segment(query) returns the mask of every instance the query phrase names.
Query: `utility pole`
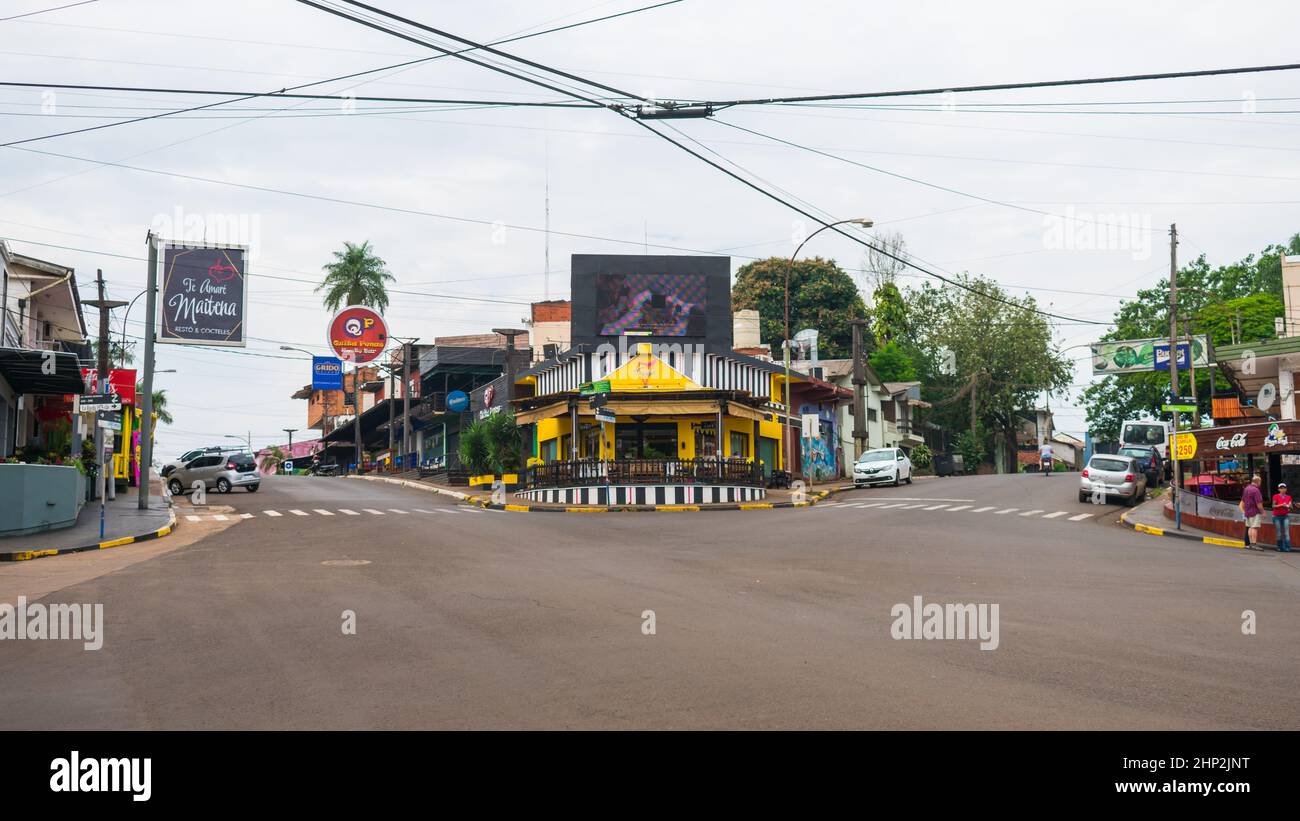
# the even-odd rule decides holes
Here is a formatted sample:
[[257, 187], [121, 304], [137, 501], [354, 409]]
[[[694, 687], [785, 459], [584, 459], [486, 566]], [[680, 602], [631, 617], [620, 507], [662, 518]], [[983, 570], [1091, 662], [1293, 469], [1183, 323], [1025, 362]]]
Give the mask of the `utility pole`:
[[[1170, 302], [1169, 309], [1170, 331], [1169, 368], [1172, 399], [1176, 402], [1179, 396], [1179, 388], [1177, 364], [1177, 233], [1176, 224], [1170, 224]], [[1171, 411], [1173, 435], [1170, 439], [1170, 457], [1172, 461], [1172, 474], [1174, 479], [1173, 500], [1176, 529], [1181, 529], [1181, 508], [1180, 491], [1182, 486], [1181, 477], [1181, 465], [1177, 457], [1177, 447], [1180, 418], [1179, 411]]]
[[852, 383], [854, 387], [854, 424], [853, 433], [855, 450], [854, 463], [866, 452], [869, 444], [866, 424], [865, 387], [866, 383], [863, 344], [863, 330], [866, 324], [865, 320], [854, 320], [850, 323], [852, 327], [852, 345], [853, 367]]
[[388, 403], [389, 411], [388, 434], [388, 445], [390, 465], [394, 464], [395, 446], [395, 433], [394, 429], [395, 421], [395, 379], [396, 369], [392, 362], [391, 363], [391, 356], [387, 366], [389, 377]]
[[403, 412], [402, 464], [409, 469], [409, 465], [405, 464], [411, 451], [410, 420], [410, 359], [413, 340], [403, 341], [403, 386], [402, 390]]
[[1192, 427], [1199, 429], [1201, 425], [1198, 400], [1193, 350], [1191, 322], [1190, 318], [1184, 319], [1184, 328], [1189, 348], [1189, 369], [1190, 395], [1194, 402], [1198, 407], [1197, 412], [1193, 415], [1192, 422]]
[[352, 387], [354, 418], [353, 427], [355, 464], [356, 470], [360, 473], [362, 456], [361, 447], [361, 430], [360, 425], [361, 405], [359, 372], [360, 366], [354, 363]]
[[[293, 444], [292, 435], [299, 429], [283, 429], [288, 435], [288, 460], [293, 462], [293, 452], [292, 448]], [[251, 446], [250, 448], [250, 455], [251, 453]]]
[[[109, 313], [111, 309], [128, 305], [125, 301], [107, 299], [102, 269], [96, 269], [97, 300], [84, 300], [82, 304], [97, 308], [99, 312], [97, 367], [101, 393], [109, 393], [108, 383], [110, 362], [109, 351], [110, 346]], [[105, 430], [98, 425], [98, 413], [93, 436], [97, 463], [100, 463], [100, 474], [101, 480], [107, 472], [104, 458], [103, 447]], [[101, 501], [106, 493], [109, 498], [115, 498], [115, 481], [110, 476], [106, 484], [101, 484]], [[79, 452], [81, 445], [78, 425], [79, 418], [74, 425], [73, 443], [73, 455]], [[130, 446], [125, 441], [123, 447]]]
[[157, 278], [158, 258], [157, 237], [150, 231], [147, 235], [148, 252], [146, 298], [145, 340], [143, 370], [143, 399], [142, 404], [140, 477], [138, 491], [138, 508], [145, 511], [148, 507], [149, 489], [149, 476], [153, 455], [153, 393], [155, 330], [157, 307]]

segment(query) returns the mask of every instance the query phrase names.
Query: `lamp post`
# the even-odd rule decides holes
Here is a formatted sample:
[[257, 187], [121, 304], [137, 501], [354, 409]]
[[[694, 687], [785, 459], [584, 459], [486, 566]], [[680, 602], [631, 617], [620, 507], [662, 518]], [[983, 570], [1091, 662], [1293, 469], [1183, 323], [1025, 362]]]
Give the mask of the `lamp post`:
[[242, 441], [246, 441], [248, 451], [251, 456], [253, 452], [251, 445], [251, 430], [246, 437], [240, 437], [236, 435], [225, 435], [225, 438], [233, 438]]
[[[799, 243], [788, 262], [785, 280], [785, 301], [784, 316], [785, 338], [784, 345], [784, 402], [787, 416], [785, 429], [787, 433], [785, 466], [787, 473], [793, 475], [793, 435], [788, 433], [791, 414], [790, 383], [790, 352], [789, 348], [790, 334], [790, 281], [795, 260], [804, 245], [822, 231], [844, 224], [854, 224], [866, 228], [872, 227], [874, 221], [864, 218], [851, 218], [823, 225]], [[721, 431], [719, 431], [719, 446], [721, 442]]]

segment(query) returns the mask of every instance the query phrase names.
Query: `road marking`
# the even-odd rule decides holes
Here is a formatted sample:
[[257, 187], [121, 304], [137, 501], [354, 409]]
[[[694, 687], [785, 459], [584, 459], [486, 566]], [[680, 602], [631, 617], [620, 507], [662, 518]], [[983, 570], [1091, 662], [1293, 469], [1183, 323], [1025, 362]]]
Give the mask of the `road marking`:
[[926, 507], [925, 510], [929, 511], [943, 509], [949, 506], [945, 504], [940, 504]]
[[976, 500], [965, 498], [920, 497], [904, 497], [890, 496], [886, 499], [890, 501], [915, 502], [975, 502]]
[[331, 511], [323, 509], [312, 509], [317, 513], [326, 516], [331, 516], [336, 515]]
[[242, 519], [249, 519], [254, 518], [254, 514], [250, 513], [244, 513], [239, 517]]
[[947, 512], [955, 512], [968, 509], [972, 506], [969, 505], [963, 505], [959, 506], [954, 506], [949, 508]]
[[356, 516], [360, 514], [355, 511], [348, 509], [338, 509], [343, 513], [350, 516]]
[[264, 513], [269, 516], [274, 517], [279, 517], [283, 515], [275, 510], [265, 510]]
[[308, 516], [311, 515], [301, 510], [295, 509], [291, 509], [289, 512], [295, 515], [300, 516]]
[[1058, 511], [1053, 513], [1047, 514], [1041, 517], [1045, 519], [1054, 519], [1068, 514], [1068, 511]]
[[373, 509], [361, 509], [365, 512], [375, 515], [386, 515], [381, 511]]
[[187, 515], [186, 517], [187, 521], [196, 522], [201, 521], [201, 517], [197, 515]]
[[1034, 509], [1018, 514], [1022, 517], [1026, 517], [1031, 516], [1037, 514], [1043, 513], [1043, 510], [1039, 509]]
[[1070, 517], [1068, 521], [1080, 521], [1091, 517], [1096, 514], [1090, 513], [1086, 513]]
[[874, 502], [872, 503], [862, 503], [851, 505], [853, 507], [860, 509], [865, 509], [877, 507], [884, 504], [883, 502]]
[[976, 513], [980, 513], [988, 511], [993, 510], [995, 506], [987, 506], [983, 507], [970, 511]]
[[905, 504], [903, 503], [897, 503], [893, 504], [888, 504], [882, 505], [881, 509], [889, 509], [901, 507]]
[[925, 506], [924, 502], [919, 504], [914, 504], [905, 506], [904, 509], [910, 510], [924, 507]]
[[415, 512], [431, 514], [437, 511], [415, 508]]
[[396, 513], [405, 515], [409, 515], [407, 511], [400, 509], [387, 509], [390, 511]]
[[226, 521], [228, 516], [218, 514], [213, 516], [213, 519], [217, 521]]
[[1001, 515], [1016, 511], [1018, 508], [1014, 507], [996, 511], [994, 515]]

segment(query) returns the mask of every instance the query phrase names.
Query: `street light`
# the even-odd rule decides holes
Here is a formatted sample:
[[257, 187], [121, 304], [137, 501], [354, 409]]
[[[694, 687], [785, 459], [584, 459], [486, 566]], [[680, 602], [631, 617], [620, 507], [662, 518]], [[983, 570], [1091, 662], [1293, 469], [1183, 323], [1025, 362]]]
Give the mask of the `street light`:
[[[247, 436], [246, 440], [248, 452], [250, 455], [254, 452], [251, 446], [251, 430]], [[229, 434], [224, 436], [227, 438], [232, 438], [243, 441], [245, 440], [245, 437], [240, 437], [236, 435], [229, 435]]]
[[[816, 235], [827, 229], [846, 224], [854, 224], [864, 228], [873, 227], [873, 221], [866, 218], [851, 218], [823, 225], [803, 240], [796, 248], [788, 263], [785, 280], [785, 297], [784, 324], [785, 328], [784, 359], [785, 378], [784, 383], [784, 401], [787, 415], [786, 426], [788, 430], [792, 410], [790, 396], [790, 318], [789, 314], [790, 296], [790, 280], [795, 260], [802, 247]], [[793, 435], [789, 434], [786, 444], [786, 471], [793, 476]], [[718, 431], [718, 452], [721, 453], [721, 431]]]

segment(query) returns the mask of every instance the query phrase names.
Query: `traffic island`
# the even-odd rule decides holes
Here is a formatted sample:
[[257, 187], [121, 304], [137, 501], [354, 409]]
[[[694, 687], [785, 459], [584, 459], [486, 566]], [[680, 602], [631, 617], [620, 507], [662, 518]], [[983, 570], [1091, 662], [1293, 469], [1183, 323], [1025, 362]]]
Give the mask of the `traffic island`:
[[1139, 506], [1124, 512], [1119, 520], [1123, 525], [1138, 532], [1150, 535], [1174, 538], [1239, 549], [1245, 548], [1245, 542], [1239, 539], [1227, 538], [1220, 534], [1185, 525], [1180, 529], [1174, 529], [1166, 518], [1164, 508], [1166, 503], [1162, 497], [1145, 502]]
[[164, 537], [170, 534], [177, 525], [176, 514], [161, 496], [151, 496], [147, 510], [139, 510], [136, 493], [120, 493], [117, 498], [106, 502], [104, 533], [100, 536], [100, 506], [96, 500], [85, 505], [72, 526], [57, 530], [0, 539], [0, 561], [20, 561], [117, 547]]

